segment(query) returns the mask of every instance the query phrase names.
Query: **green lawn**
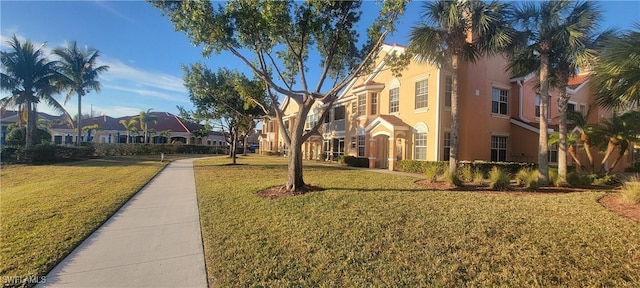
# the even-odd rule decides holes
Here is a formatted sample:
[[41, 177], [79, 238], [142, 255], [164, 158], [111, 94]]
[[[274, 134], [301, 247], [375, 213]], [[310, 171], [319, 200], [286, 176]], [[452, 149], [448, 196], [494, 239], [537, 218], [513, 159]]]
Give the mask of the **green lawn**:
[[606, 210], [596, 200], [606, 193], [592, 192], [548, 195], [517, 195], [501, 193], [443, 192], [427, 191], [414, 184], [415, 178], [321, 166], [308, 161], [305, 171], [305, 182], [327, 188], [322, 192], [314, 192], [301, 196], [270, 200], [258, 197], [255, 191], [284, 183], [286, 170], [285, 158], [252, 156], [239, 159], [239, 163], [248, 165], [226, 166], [230, 159], [222, 158], [196, 161], [196, 178], [209, 282], [214, 287], [262, 286], [267, 287], [361, 287], [434, 286], [438, 287], [489, 286], [527, 287], [534, 286], [640, 286], [640, 225]]
[[15, 165], [3, 166], [0, 172], [1, 189], [0, 196], [0, 277], [43, 276], [58, 262], [105, 221], [128, 199], [154, 176], [166, 163], [161, 163], [157, 160], [149, 161], [142, 157], [132, 158], [114, 158], [102, 160], [93, 160], [52, 165], [33, 166]]

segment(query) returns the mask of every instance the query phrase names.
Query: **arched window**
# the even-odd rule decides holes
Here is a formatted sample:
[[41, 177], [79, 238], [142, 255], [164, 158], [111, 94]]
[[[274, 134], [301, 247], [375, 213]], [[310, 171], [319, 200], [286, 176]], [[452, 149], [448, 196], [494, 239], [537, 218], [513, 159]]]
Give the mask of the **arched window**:
[[426, 124], [420, 122], [415, 126], [414, 141], [414, 160], [427, 160], [427, 142], [428, 128]]

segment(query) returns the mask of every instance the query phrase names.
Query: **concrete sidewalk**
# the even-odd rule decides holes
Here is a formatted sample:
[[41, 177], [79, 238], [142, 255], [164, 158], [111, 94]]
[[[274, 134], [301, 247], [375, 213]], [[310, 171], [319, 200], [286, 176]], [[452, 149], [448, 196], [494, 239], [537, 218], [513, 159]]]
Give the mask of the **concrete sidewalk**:
[[101, 227], [90, 236], [47, 275], [47, 283], [41, 287], [207, 287], [207, 283], [193, 168], [193, 159], [174, 161], [131, 199]]

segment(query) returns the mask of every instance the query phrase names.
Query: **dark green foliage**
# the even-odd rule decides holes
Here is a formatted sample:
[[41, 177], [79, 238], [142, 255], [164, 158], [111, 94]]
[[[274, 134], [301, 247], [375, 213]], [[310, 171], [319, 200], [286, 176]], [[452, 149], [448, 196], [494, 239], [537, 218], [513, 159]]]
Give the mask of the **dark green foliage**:
[[[6, 145], [17, 145], [24, 146], [26, 142], [26, 127], [20, 128], [15, 128], [9, 131], [6, 137]], [[51, 142], [51, 134], [47, 130], [39, 128], [35, 128], [35, 133], [33, 138], [34, 144], [39, 144], [45, 142]]]
[[355, 167], [362, 167], [367, 168], [369, 167], [369, 163], [368, 158], [349, 156], [340, 156], [338, 160], [340, 164], [344, 164], [348, 166]]
[[42, 143], [29, 148], [21, 148], [16, 151], [17, 162], [32, 164], [47, 164], [70, 161], [83, 160], [91, 158], [94, 155], [95, 149], [92, 145], [87, 146], [71, 147], [61, 146], [48, 143]]
[[619, 186], [623, 183], [622, 182], [619, 177], [615, 174], [606, 174], [601, 177], [598, 177], [594, 179], [592, 183], [595, 185]]
[[[522, 169], [529, 168], [533, 169], [536, 165], [532, 163], [502, 162], [487, 162], [481, 161], [469, 162], [463, 161], [459, 163], [459, 169], [463, 170], [467, 169], [466, 166], [469, 166], [471, 171], [475, 171], [478, 173], [482, 173], [485, 177], [489, 175], [489, 171], [494, 167], [499, 167], [507, 173], [515, 175]], [[425, 173], [427, 168], [433, 165], [445, 167], [448, 167], [448, 161], [429, 161], [407, 160], [398, 160], [397, 170], [400, 171], [414, 173]]]
[[593, 174], [580, 172], [572, 172], [567, 174], [567, 182], [570, 186], [577, 187], [586, 187], [591, 185], [594, 179], [595, 178]]
[[448, 166], [448, 162], [444, 161], [429, 161], [407, 160], [400, 160], [397, 164], [397, 170], [399, 171], [413, 173], [426, 173], [427, 169], [432, 166], [442, 167], [444, 169]]
[[227, 154], [228, 150], [228, 147], [214, 146], [188, 145], [180, 144], [109, 144], [104, 143], [95, 145], [95, 156], [114, 156], [137, 155], [158, 155], [162, 153], [169, 154]]

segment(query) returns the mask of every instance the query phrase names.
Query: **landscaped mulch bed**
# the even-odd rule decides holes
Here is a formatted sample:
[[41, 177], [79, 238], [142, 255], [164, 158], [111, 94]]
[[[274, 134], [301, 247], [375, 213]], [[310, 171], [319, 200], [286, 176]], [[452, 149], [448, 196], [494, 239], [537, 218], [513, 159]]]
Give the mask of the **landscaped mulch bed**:
[[599, 200], [600, 204], [611, 211], [623, 216], [631, 219], [637, 222], [640, 222], [640, 204], [626, 204], [622, 202], [620, 198], [620, 194], [608, 194], [603, 197]]

